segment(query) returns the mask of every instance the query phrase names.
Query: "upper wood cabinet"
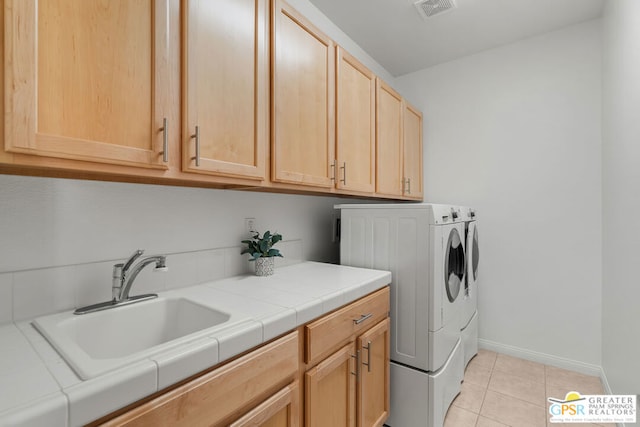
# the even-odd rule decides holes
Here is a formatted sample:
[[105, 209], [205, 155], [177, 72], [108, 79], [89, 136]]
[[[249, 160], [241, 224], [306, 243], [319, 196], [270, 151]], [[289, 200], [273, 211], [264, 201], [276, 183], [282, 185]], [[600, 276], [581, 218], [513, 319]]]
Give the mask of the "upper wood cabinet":
[[183, 170], [194, 172], [262, 179], [266, 177], [266, 148], [268, 144], [269, 85], [268, 34], [269, 15], [268, 0], [188, 0], [183, 3], [183, 148]]
[[245, 188], [414, 200], [422, 200], [422, 115], [384, 82], [282, 0], [2, 0], [0, 20], [5, 43], [0, 43], [4, 65], [0, 73], [3, 147], [0, 151], [0, 172], [223, 188]]
[[376, 194], [400, 197], [406, 199], [423, 200], [423, 188], [422, 113], [408, 103], [388, 85], [378, 78], [376, 88], [376, 138], [377, 158], [376, 169], [377, 173]]
[[394, 196], [402, 196], [403, 192], [403, 102], [402, 97], [378, 77], [376, 88], [376, 134], [377, 170], [376, 193]]
[[335, 135], [335, 114], [334, 110], [335, 84], [335, 50], [333, 41], [318, 30], [286, 3], [281, 0], [274, 0], [272, 16], [272, 77], [273, 81], [272, 102], [272, 181], [290, 183], [329, 188], [333, 187], [332, 163], [334, 159]]
[[423, 117], [421, 112], [409, 104], [405, 100], [404, 113], [404, 141], [403, 182], [403, 196], [421, 201], [423, 197], [423, 149], [423, 135], [422, 131]]
[[168, 79], [168, 0], [45, 0], [5, 0], [4, 57], [5, 79], [5, 148], [8, 152], [153, 168], [166, 168], [163, 154], [167, 151], [164, 119], [168, 117], [169, 90]]
[[376, 175], [375, 164], [375, 95], [376, 79], [374, 74], [341, 47], [337, 47], [336, 108], [336, 184], [337, 188], [371, 193], [375, 192], [375, 179]]

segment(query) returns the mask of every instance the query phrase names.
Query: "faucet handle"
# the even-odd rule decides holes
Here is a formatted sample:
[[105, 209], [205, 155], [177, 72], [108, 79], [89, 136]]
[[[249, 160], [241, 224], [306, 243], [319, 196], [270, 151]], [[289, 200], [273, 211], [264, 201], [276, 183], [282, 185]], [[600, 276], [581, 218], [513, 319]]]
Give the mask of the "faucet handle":
[[126, 273], [131, 266], [135, 261], [137, 259], [144, 253], [144, 250], [140, 249], [139, 249], [134, 252], [124, 264], [122, 268], [123, 273], [127, 274]]
[[123, 268], [124, 264], [118, 263], [113, 266], [112, 281], [112, 300], [117, 302], [120, 298], [120, 293], [122, 288]]

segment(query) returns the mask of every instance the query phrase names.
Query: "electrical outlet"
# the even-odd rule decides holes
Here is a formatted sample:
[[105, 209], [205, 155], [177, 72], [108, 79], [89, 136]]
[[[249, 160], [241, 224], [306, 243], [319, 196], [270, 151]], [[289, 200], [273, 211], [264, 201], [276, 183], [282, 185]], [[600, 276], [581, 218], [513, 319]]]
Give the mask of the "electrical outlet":
[[255, 218], [245, 218], [245, 229], [246, 233], [251, 234], [256, 232], [255, 222]]

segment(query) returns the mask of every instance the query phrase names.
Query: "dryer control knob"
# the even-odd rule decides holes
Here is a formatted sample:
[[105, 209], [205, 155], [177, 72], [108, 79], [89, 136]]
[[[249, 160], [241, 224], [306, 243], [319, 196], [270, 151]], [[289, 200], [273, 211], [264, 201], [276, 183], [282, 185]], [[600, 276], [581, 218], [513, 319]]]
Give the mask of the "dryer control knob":
[[453, 219], [457, 219], [458, 217], [458, 212], [456, 212], [456, 211], [452, 209], [452, 217]]

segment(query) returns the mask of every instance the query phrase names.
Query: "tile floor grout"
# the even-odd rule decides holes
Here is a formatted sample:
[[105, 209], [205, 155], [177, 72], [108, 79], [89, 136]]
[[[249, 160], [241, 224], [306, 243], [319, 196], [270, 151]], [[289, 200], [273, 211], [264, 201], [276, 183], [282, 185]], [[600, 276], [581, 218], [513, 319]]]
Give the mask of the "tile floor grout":
[[[477, 356], [471, 360], [465, 371], [465, 380], [462, 385], [462, 390], [449, 409], [445, 419], [444, 427], [550, 427], [562, 425], [549, 422], [547, 398], [556, 394], [560, 399], [569, 391], [577, 391], [583, 394], [604, 394], [604, 389], [599, 378], [481, 349]], [[577, 426], [601, 426], [597, 424], [573, 424]], [[606, 423], [606, 427], [615, 425]]]

